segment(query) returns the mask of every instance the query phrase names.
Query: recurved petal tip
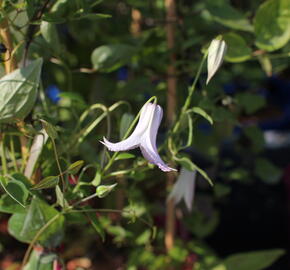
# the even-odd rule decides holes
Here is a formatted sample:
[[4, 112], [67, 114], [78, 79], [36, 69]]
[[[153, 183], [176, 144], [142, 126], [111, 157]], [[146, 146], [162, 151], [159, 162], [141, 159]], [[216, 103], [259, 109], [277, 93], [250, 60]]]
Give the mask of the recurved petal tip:
[[176, 169], [170, 167], [162, 160], [157, 151], [151, 151], [149, 147], [148, 149], [148, 145], [144, 145], [144, 144], [140, 146], [141, 151], [145, 159], [149, 161], [149, 162], [158, 166], [163, 172], [176, 171]]
[[164, 172], [177, 171], [176, 169], [170, 167], [165, 164], [158, 163], [156, 164], [159, 168], [160, 169]]

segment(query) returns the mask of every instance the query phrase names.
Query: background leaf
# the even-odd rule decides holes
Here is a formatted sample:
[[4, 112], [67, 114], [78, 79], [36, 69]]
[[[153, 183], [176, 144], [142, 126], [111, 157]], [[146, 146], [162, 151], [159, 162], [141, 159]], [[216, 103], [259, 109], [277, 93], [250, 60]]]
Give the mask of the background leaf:
[[93, 51], [91, 58], [93, 65], [95, 69], [100, 71], [109, 72], [114, 70], [127, 63], [134, 54], [135, 54], [136, 50], [134, 46], [123, 44], [116, 44], [112, 45], [104, 45], [97, 48]]
[[285, 45], [290, 39], [290, 0], [269, 0], [263, 3], [262, 3], [257, 12], [254, 20], [254, 24], [256, 37], [256, 45], [260, 48], [269, 51], [273, 51], [279, 49]]
[[225, 59], [229, 62], [237, 63], [238, 62], [242, 62], [247, 60], [251, 58], [252, 51], [251, 50], [248, 46], [246, 42], [243, 38], [243, 37], [235, 33], [231, 32], [232, 33], [227, 33], [223, 35], [224, 40], [225, 40], [228, 47], [227, 53], [225, 57]]
[[32, 62], [29, 66], [22, 68], [16, 70], [6, 75], [0, 79], [0, 123], [9, 123], [25, 118], [32, 109], [36, 100], [37, 94], [37, 89], [39, 85], [41, 68], [42, 64], [42, 59], [39, 59]]
[[[8, 223], [8, 230], [11, 235], [17, 239], [22, 242], [29, 243], [34, 237], [39, 230], [51, 219], [55, 216], [59, 214], [57, 210], [47, 204], [43, 201], [38, 198], [34, 198], [31, 203], [28, 209], [25, 213], [19, 213], [13, 214]], [[38, 241], [41, 245], [47, 247], [55, 247], [60, 243], [63, 236], [64, 217], [61, 214], [58, 219], [47, 228], [40, 237]]]
[[271, 250], [257, 251], [252, 252], [236, 254], [232, 255], [225, 259], [224, 264], [225, 265], [227, 270], [260, 270], [265, 269], [271, 265], [284, 254], [285, 254], [285, 251], [280, 249], [275, 249]]
[[226, 1], [214, 1], [208, 0], [206, 3], [206, 7], [215, 21], [220, 23], [230, 28], [236, 29], [238, 30], [249, 31], [249, 32], [253, 31], [253, 28], [246, 17], [241, 12], [234, 8]]

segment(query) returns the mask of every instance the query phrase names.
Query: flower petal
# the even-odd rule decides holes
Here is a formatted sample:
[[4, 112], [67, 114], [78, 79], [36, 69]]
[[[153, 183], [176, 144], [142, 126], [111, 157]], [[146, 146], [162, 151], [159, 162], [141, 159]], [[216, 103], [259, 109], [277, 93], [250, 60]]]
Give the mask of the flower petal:
[[157, 150], [156, 143], [156, 139], [159, 126], [163, 116], [163, 112], [161, 107], [160, 106], [155, 104], [151, 104], [151, 106], [155, 106], [155, 108], [152, 116], [150, 117], [152, 118], [146, 131], [141, 137], [140, 148], [143, 155], [149, 162], [154, 164], [158, 166], [161, 170], [166, 172], [170, 171], [174, 171], [176, 170], [166, 165], [159, 155]]
[[157, 152], [151, 152], [148, 148], [141, 146], [140, 147], [142, 154], [146, 160], [147, 160], [151, 163], [157, 165], [162, 171], [167, 172], [172, 171], [176, 171], [176, 169], [170, 167], [164, 163], [161, 158]]
[[180, 202], [184, 195], [184, 190], [186, 187], [184, 181], [180, 181], [180, 178], [178, 178], [173, 187], [171, 192], [170, 193], [167, 200], [174, 199], [174, 203], [177, 204]]
[[208, 49], [208, 53], [207, 64], [208, 74], [206, 84], [208, 84], [211, 79], [215, 74], [219, 68], [222, 64], [225, 54], [226, 54], [227, 46], [224, 40], [218, 39], [213, 39]]
[[184, 175], [184, 180], [183, 180], [185, 184], [184, 200], [188, 210], [191, 211], [192, 209], [192, 204], [194, 197], [195, 189], [196, 175], [196, 171], [189, 171], [185, 169], [186, 171], [186, 175]]
[[122, 141], [117, 143], [113, 143], [109, 141], [108, 141], [104, 136], [103, 141], [99, 141], [102, 143], [111, 151], [126, 151], [138, 147], [140, 143], [140, 139], [141, 137], [145, 132], [148, 127], [151, 117], [154, 111], [154, 108], [151, 103], [147, 103], [142, 107], [140, 117], [138, 123], [133, 132], [128, 138]]
[[140, 138], [136, 136], [132, 136], [133, 134], [131, 136], [124, 140], [120, 142], [116, 143], [112, 143], [109, 141], [108, 141], [104, 136], [103, 141], [99, 141], [103, 144], [111, 151], [117, 152], [120, 151], [125, 151], [136, 148], [138, 147], [140, 142]]
[[184, 168], [182, 168], [180, 172], [179, 176], [173, 187], [172, 191], [168, 197], [168, 199], [174, 199], [175, 204], [178, 204], [181, 200], [183, 198], [187, 208], [189, 212], [190, 211], [192, 210], [192, 204], [194, 197], [195, 187], [196, 171], [190, 171]]

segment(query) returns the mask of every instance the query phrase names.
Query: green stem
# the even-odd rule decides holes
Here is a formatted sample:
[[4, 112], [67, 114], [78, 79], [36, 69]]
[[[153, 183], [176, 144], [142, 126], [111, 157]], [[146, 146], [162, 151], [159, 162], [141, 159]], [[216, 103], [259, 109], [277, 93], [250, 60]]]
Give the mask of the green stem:
[[23, 269], [26, 264], [28, 260], [33, 247], [36, 242], [44, 231], [53, 223], [64, 213], [59, 213], [56, 215], [47, 222], [36, 234], [33, 239], [30, 243], [28, 249], [26, 250], [24, 258], [21, 265], [21, 269]]
[[11, 156], [14, 166], [16, 173], [18, 170], [17, 162], [15, 156], [15, 151], [14, 142], [12, 136], [10, 136], [10, 142]]
[[207, 58], [208, 53], [206, 52], [203, 57], [201, 62], [198, 68], [198, 70], [192, 85], [189, 88], [188, 95], [182, 108], [178, 120], [175, 124], [173, 128], [173, 133], [176, 133], [180, 126], [180, 120], [182, 119], [183, 115], [187, 110], [190, 107], [192, 96], [195, 90], [196, 86], [196, 85], [201, 74], [202, 69], [205, 62]]
[[5, 135], [3, 135], [0, 142], [1, 146], [1, 159], [2, 165], [3, 175], [6, 175], [8, 171], [7, 166], [7, 164], [5, 152], [5, 148], [4, 143]]
[[53, 146], [54, 153], [58, 169], [60, 174], [59, 174], [61, 178], [62, 184], [63, 201], [63, 205], [65, 205], [65, 198], [66, 184], [64, 178], [64, 173], [62, 171], [59, 160], [56, 146], [55, 142], [53, 138], [51, 138]]
[[73, 204], [68, 208], [66, 209], [72, 209], [73, 207], [78, 205], [82, 203], [92, 199], [96, 197], [97, 197], [97, 193], [95, 193], [78, 201]]

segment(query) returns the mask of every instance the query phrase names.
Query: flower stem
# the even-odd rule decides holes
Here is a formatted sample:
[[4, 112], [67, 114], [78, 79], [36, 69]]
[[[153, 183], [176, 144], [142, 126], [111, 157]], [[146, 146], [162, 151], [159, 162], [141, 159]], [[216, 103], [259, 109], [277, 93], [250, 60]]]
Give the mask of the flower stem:
[[175, 124], [173, 128], [173, 133], [176, 133], [180, 126], [180, 120], [182, 119], [183, 115], [187, 110], [190, 107], [192, 96], [195, 90], [196, 86], [196, 85], [201, 74], [202, 69], [205, 62], [207, 58], [207, 54], [209, 54], [206, 52], [203, 57], [201, 62], [198, 68], [198, 70], [192, 85], [189, 87], [188, 91], [188, 95], [182, 108], [178, 120]]
[[16, 172], [18, 171], [18, 167], [17, 162], [15, 156], [15, 150], [13, 138], [10, 134], [10, 142], [11, 156], [14, 166]]
[[53, 151], [54, 151], [55, 158], [59, 172], [59, 175], [61, 179], [62, 183], [63, 202], [63, 205], [65, 205], [65, 200], [66, 184], [64, 178], [64, 172], [62, 172], [62, 171], [59, 160], [56, 146], [55, 141], [52, 137], [51, 139], [53, 147]]
[[1, 157], [2, 167], [3, 175], [6, 175], [8, 171], [7, 166], [5, 151], [4, 141], [5, 135], [0, 135], [0, 140], [1, 150], [0, 148], [1, 153]]

